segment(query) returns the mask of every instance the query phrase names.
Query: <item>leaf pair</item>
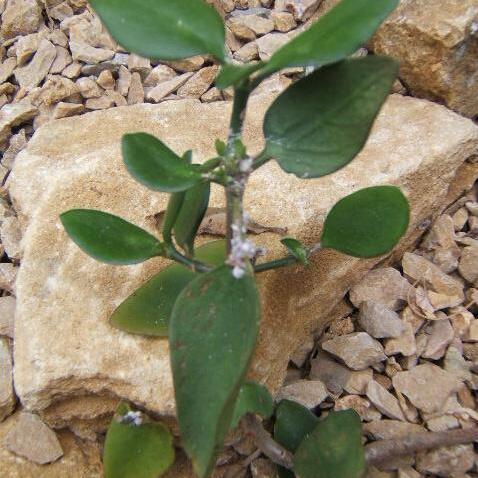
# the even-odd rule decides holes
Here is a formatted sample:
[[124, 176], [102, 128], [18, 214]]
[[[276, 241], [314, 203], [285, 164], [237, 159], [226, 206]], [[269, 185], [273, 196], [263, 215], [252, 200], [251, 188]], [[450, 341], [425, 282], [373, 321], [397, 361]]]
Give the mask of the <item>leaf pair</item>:
[[[325, 419], [320, 420], [306, 408], [294, 402], [286, 400], [279, 403], [276, 413], [276, 419], [274, 431], [274, 438], [283, 446], [294, 454], [294, 473], [301, 478], [359, 478], [365, 470], [365, 460], [363, 446], [361, 440], [361, 421], [355, 411], [349, 410], [329, 413]], [[280, 468], [279, 473], [282, 478], [293, 478], [294, 474], [287, 470]]]
[[226, 88], [248, 77], [251, 73], [256, 72], [261, 79], [284, 68], [311, 66], [317, 68], [341, 61], [352, 54], [368, 40], [383, 21], [397, 6], [399, 0], [342, 0], [339, 4], [315, 23], [307, 30], [296, 37], [274, 53], [267, 63], [260, 62], [246, 66], [224, 65], [217, 79], [216, 85], [222, 89]]

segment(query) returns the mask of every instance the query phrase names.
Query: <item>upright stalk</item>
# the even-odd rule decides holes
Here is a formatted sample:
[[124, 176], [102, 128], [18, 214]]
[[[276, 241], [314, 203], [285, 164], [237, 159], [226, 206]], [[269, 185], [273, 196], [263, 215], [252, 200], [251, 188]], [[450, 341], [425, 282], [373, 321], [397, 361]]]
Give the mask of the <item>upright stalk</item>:
[[249, 85], [246, 82], [234, 88], [234, 95], [233, 108], [227, 145], [226, 156], [226, 170], [231, 179], [226, 186], [227, 235], [226, 233], [228, 255], [231, 254], [232, 248], [233, 238], [241, 240], [245, 239], [246, 231], [246, 226], [244, 222], [243, 205], [243, 197], [246, 177], [240, 166], [241, 158], [237, 154], [236, 142], [242, 138], [242, 133], [245, 117], [247, 104], [250, 93]]

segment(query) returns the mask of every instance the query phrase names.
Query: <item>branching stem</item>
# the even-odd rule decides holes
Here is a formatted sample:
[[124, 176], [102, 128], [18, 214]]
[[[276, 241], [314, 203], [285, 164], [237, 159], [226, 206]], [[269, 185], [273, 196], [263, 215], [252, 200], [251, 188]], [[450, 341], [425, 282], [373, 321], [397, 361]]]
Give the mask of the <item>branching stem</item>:
[[173, 244], [169, 244], [165, 247], [167, 247], [167, 257], [185, 266], [195, 272], [208, 272], [212, 270], [212, 268], [201, 262], [187, 257], [182, 254], [175, 248]]
[[[285, 257], [268, 262], [260, 264], [254, 265], [254, 272], [258, 273], [279, 268], [288, 266], [300, 262], [299, 259], [291, 255], [284, 256]], [[322, 249], [322, 248], [319, 242], [309, 248], [307, 256], [309, 258], [315, 254]]]

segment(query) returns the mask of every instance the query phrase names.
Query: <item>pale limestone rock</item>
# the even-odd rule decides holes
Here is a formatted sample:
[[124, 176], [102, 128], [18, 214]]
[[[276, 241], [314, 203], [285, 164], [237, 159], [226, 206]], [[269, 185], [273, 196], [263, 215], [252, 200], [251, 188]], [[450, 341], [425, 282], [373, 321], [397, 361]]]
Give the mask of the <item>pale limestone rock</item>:
[[424, 432], [425, 430], [421, 425], [395, 420], [383, 419], [385, 420], [374, 421], [363, 425], [363, 430], [366, 435], [375, 440], [390, 439], [398, 439], [406, 437], [412, 433]]
[[404, 332], [405, 326], [400, 319], [398, 314], [383, 304], [372, 301], [364, 301], [360, 306], [360, 311], [358, 321], [362, 328], [373, 337], [376, 338], [398, 337]]
[[406, 419], [401, 409], [398, 401], [394, 396], [378, 383], [374, 379], [368, 382], [366, 390], [366, 396], [375, 407], [384, 415], [392, 419], [406, 421]]
[[60, 21], [62, 21], [67, 18], [73, 16], [74, 12], [70, 5], [69, 5], [66, 1], [59, 4], [52, 8], [48, 11], [50, 17]]
[[135, 54], [131, 54], [128, 58], [127, 63], [128, 68], [131, 73], [139, 73], [142, 79], [145, 79], [152, 70], [151, 64], [149, 59], [139, 56]]
[[9, 450], [16, 454], [27, 458], [31, 461], [38, 464], [45, 464], [55, 461], [63, 455], [63, 451], [60, 443], [54, 432], [45, 425], [37, 415], [25, 412], [22, 412], [18, 421], [6, 436], [6, 445]]
[[156, 86], [161, 83], [172, 79], [177, 76], [176, 71], [167, 65], [159, 64], [153, 68], [147, 76], [143, 83], [145, 87], [152, 87]]
[[91, 78], [83, 77], [77, 80], [76, 83], [82, 96], [86, 99], [93, 98], [99, 98], [104, 94], [104, 90]]
[[474, 319], [470, 324], [469, 331], [468, 329], [468, 334], [465, 336], [464, 341], [469, 342], [478, 342], [478, 319]]
[[204, 57], [198, 55], [198, 56], [191, 57], [186, 59], [172, 61], [164, 62], [165, 63], [175, 70], [184, 73], [193, 72], [198, 70], [204, 65], [205, 61]]
[[72, 116], [80, 114], [84, 112], [85, 108], [83, 104], [79, 104], [63, 102], [59, 102], [55, 107], [53, 115], [53, 119], [58, 119]]
[[463, 339], [467, 337], [470, 329], [471, 324], [474, 320], [474, 316], [469, 310], [462, 306], [457, 307], [449, 309], [449, 318], [454, 331], [455, 336]]
[[360, 417], [362, 421], [369, 422], [373, 421], [380, 420], [381, 416], [380, 412], [371, 404], [369, 400], [357, 395], [347, 395], [335, 401], [334, 410], [337, 411], [351, 409], [355, 410]]
[[112, 90], [108, 90], [106, 94], [114, 101], [114, 105], [117, 106], [127, 106], [128, 104], [126, 98], [122, 96], [119, 92]]
[[10, 296], [4, 296], [0, 298], [0, 335], [10, 337], [8, 338], [13, 338], [14, 328], [14, 320], [16, 301], [14, 297]]
[[115, 87], [115, 80], [110, 70], [103, 70], [98, 77], [97, 82], [98, 85], [106, 90], [113, 90]]
[[144, 101], [145, 94], [140, 75], [138, 72], [132, 74], [131, 81], [128, 93], [127, 100], [128, 105], [132, 105], [140, 103]]
[[274, 29], [280, 32], [285, 33], [295, 28], [297, 24], [294, 18], [293, 14], [288, 12], [274, 11], [271, 14], [271, 18], [274, 23]]
[[[51, 122], [38, 131], [16, 160], [9, 182], [9, 189], [24, 230], [24, 253], [17, 285], [15, 380], [17, 392], [28, 409], [38, 410], [72, 396], [106, 393], [136, 402], [159, 414], [173, 415], [174, 407], [167, 342], [128, 335], [110, 327], [106, 321], [113, 309], [145, 280], [166, 264], [161, 258], [132, 267], [107, 266], [90, 259], [69, 240], [60, 225], [58, 215], [71, 207], [92, 207], [109, 211], [152, 230], [147, 217], [165, 209], [169, 195], [151, 192], [133, 180], [124, 168], [120, 153], [120, 138], [124, 133], [145, 130], [158, 136], [175, 151], [194, 150], [199, 161], [214, 155], [214, 139], [226, 137], [230, 103], [203, 104], [196, 100], [181, 100], [158, 105], [142, 105], [114, 109]], [[478, 144], [477, 128], [470, 122], [437, 105], [401, 96], [392, 96], [382, 110], [366, 147], [356, 160], [336, 174], [316, 180], [302, 181], [281, 172], [275, 163], [269, 163], [251, 176], [245, 207], [258, 223], [276, 226], [287, 226], [290, 233], [311, 244], [320, 239], [320, 225], [326, 213], [338, 199], [361, 187], [387, 183], [401, 185], [412, 203], [412, 219], [408, 234], [397, 250], [398, 255], [420, 236], [419, 224], [433, 211], [437, 213], [456, 198], [448, 197], [448, 186], [463, 161], [474, 153]], [[308, 270], [299, 267], [264, 273], [259, 278], [263, 308], [261, 333], [250, 376], [259, 379], [275, 393], [282, 382], [290, 355], [305, 338], [329, 320], [331, 312], [348, 291], [379, 259], [362, 261], [325, 250], [315, 258]], [[273, 98], [269, 95], [253, 96], [248, 113], [245, 139], [252, 155], [260, 151], [263, 113]], [[282, 247], [273, 233], [265, 233], [255, 237], [255, 241], [270, 250], [267, 259], [282, 256]], [[224, 207], [222, 192], [213, 187], [211, 207]], [[440, 174], [441, 182], [428, 181], [435, 174]]]
[[13, 412], [16, 400], [13, 389], [13, 379], [12, 375], [13, 371], [11, 352], [8, 339], [4, 337], [0, 337], [0, 422]]
[[463, 249], [459, 264], [458, 269], [462, 277], [474, 285], [478, 285], [478, 247], [474, 246], [470, 246]]
[[294, 18], [298, 21], [305, 21], [312, 16], [319, 6], [323, 0], [284, 0], [282, 8], [293, 13]]
[[291, 361], [296, 367], [301, 368], [304, 364], [309, 356], [315, 345], [314, 337], [310, 336], [293, 352], [290, 358]]
[[79, 87], [72, 81], [60, 75], [51, 75], [38, 92], [38, 93], [30, 95], [33, 97], [32, 101], [34, 105], [39, 106], [43, 104], [48, 106], [57, 103], [70, 97], [80, 92]]
[[36, 115], [38, 111], [36, 107], [32, 105], [28, 99], [24, 99], [17, 103], [12, 103], [4, 105], [0, 110], [0, 145], [8, 139], [11, 135], [11, 128], [22, 124], [31, 120]]
[[57, 74], [62, 72], [67, 66], [71, 64], [73, 60], [70, 54], [66, 48], [59, 46], [55, 46], [56, 50], [56, 57], [50, 68], [49, 73], [52, 74]]
[[431, 474], [446, 478], [453, 476], [462, 476], [474, 466], [475, 458], [473, 444], [467, 445], [458, 445], [450, 447], [443, 447], [432, 451], [419, 453], [417, 456], [417, 461], [416, 466], [418, 471], [425, 474]]
[[5, 152], [2, 159], [2, 165], [8, 169], [12, 169], [16, 155], [26, 146], [27, 142], [26, 138], [25, 129], [21, 129], [17, 134], [13, 135], [10, 139], [8, 148]]
[[197, 72], [183, 85], [177, 90], [177, 96], [184, 98], [199, 98], [209, 89], [211, 85], [214, 81], [219, 68], [218, 66], [212, 66], [201, 69]]
[[17, 65], [17, 59], [14, 57], [9, 57], [3, 61], [0, 65], [0, 83], [2, 83], [6, 81], [13, 73]]
[[400, 60], [400, 76], [414, 96], [419, 96], [446, 103], [451, 108], [470, 117], [478, 115], [478, 62], [476, 53], [478, 42], [478, 6], [475, 0], [443, 0], [439, 2], [431, 2], [427, 0], [402, 0], [401, 4], [385, 22], [373, 38], [371, 45], [375, 53], [389, 55]]
[[62, 71], [62, 75], [65, 77], [73, 80], [79, 77], [81, 73], [81, 63], [75, 61], [69, 65]]
[[20, 260], [21, 256], [21, 247], [20, 243], [21, 239], [21, 232], [18, 220], [15, 216], [9, 216], [4, 219], [1, 225], [0, 230], [0, 239], [3, 246], [8, 257], [12, 260]]
[[55, 45], [67, 48], [69, 40], [65, 33], [58, 29], [50, 30], [45, 29], [45, 33], [47, 30], [48, 32], [47, 38]]
[[[262, 17], [262, 16], [251, 14], [253, 15], [243, 15], [232, 17], [228, 20], [228, 26], [231, 30], [239, 39], [247, 41], [254, 40], [257, 36], [261, 36], [271, 32], [274, 28], [274, 23], [271, 19]], [[252, 32], [252, 34], [242, 34], [248, 31]]]
[[56, 57], [57, 53], [55, 46], [50, 41], [43, 39], [40, 43], [38, 48], [32, 60], [26, 65], [15, 70], [14, 75], [19, 85], [27, 90], [30, 90], [37, 86], [45, 77], [49, 71]]
[[431, 431], [436, 432], [459, 428], [460, 427], [460, 423], [457, 418], [451, 415], [444, 415], [440, 416], [431, 418], [426, 421], [427, 428]]
[[236, 51], [233, 56], [234, 59], [244, 63], [247, 63], [259, 59], [259, 52], [257, 43], [254, 41], [247, 43]]
[[443, 406], [452, 393], [457, 391], [460, 386], [460, 382], [456, 377], [437, 366], [429, 363], [414, 367], [411, 371], [397, 373], [392, 380], [394, 388], [401, 393], [403, 393], [420, 411], [431, 413], [440, 411]]
[[401, 276], [400, 272], [393, 268], [381, 268], [371, 271], [356, 285], [350, 290], [350, 300], [357, 308], [365, 301], [369, 300], [384, 304], [393, 310], [398, 310], [406, 302], [410, 285], [406, 279]]
[[219, 101], [221, 101], [224, 99], [221, 90], [215, 87], [213, 87], [201, 96], [201, 101], [207, 103]]
[[470, 363], [465, 360], [461, 351], [456, 347], [452, 344], [448, 349], [445, 356], [444, 363], [444, 369], [448, 372], [454, 375], [458, 378], [464, 381], [471, 382], [472, 378], [470, 370]]
[[132, 76], [128, 69], [125, 66], [121, 65], [118, 71], [118, 78], [116, 82], [116, 91], [125, 97], [127, 96], [131, 83]]
[[434, 321], [425, 328], [425, 333], [428, 337], [427, 344], [425, 350], [421, 355], [424, 358], [428, 358], [434, 360], [438, 360], [443, 357], [448, 346], [452, 342], [454, 335], [454, 331], [448, 319], [442, 320]]
[[146, 98], [155, 102], [159, 102], [172, 93], [176, 92], [179, 88], [183, 85], [193, 76], [193, 72], [188, 72], [161, 83], [152, 89], [146, 94]]
[[322, 381], [318, 380], [301, 380], [290, 384], [283, 387], [278, 391], [276, 399], [278, 401], [286, 399], [299, 403], [305, 407], [312, 409], [316, 407], [328, 397], [328, 392], [326, 387]]
[[466, 224], [468, 220], [468, 212], [466, 208], [462, 207], [455, 212], [452, 217], [453, 218], [454, 228], [456, 232], [458, 232], [462, 230]]
[[36, 32], [43, 22], [42, 12], [37, 0], [9, 0], [3, 13], [2, 16], [0, 28], [0, 36], [4, 39], [9, 39], [18, 36], [25, 35]]
[[108, 49], [102, 48], [97, 48], [90, 45], [86, 43], [79, 41], [70, 41], [69, 44], [73, 60], [76, 61], [80, 61], [89, 64], [97, 64], [111, 59], [114, 55], [114, 51]]
[[368, 367], [386, 359], [383, 348], [380, 343], [364, 332], [359, 332], [333, 338], [322, 343], [322, 348], [345, 363], [349, 367], [354, 370], [362, 370]]
[[344, 389], [347, 393], [352, 394], [365, 395], [368, 383], [373, 379], [373, 370], [370, 368], [364, 370], [358, 371], [349, 371], [348, 378], [344, 385]]
[[91, 98], [86, 100], [85, 105], [86, 108], [92, 110], [100, 110], [107, 109], [113, 107], [114, 103], [115, 103], [114, 98], [110, 97], [110, 96], [106, 94], [98, 98]]
[[258, 48], [259, 56], [262, 61], [268, 61], [274, 52], [286, 44], [290, 39], [288, 35], [284, 33], [270, 33], [256, 40]]
[[463, 285], [455, 279], [446, 274], [435, 265], [423, 257], [417, 254], [406, 252], [402, 260], [402, 264], [404, 273], [413, 280], [421, 283], [427, 285], [427, 295], [432, 306], [438, 309], [460, 305], [464, 299]]
[[407, 468], [401, 468], [398, 470], [398, 474], [397, 478], [421, 478], [421, 476], [414, 468], [410, 467], [405, 467]]
[[313, 380], [319, 379], [324, 383], [330, 392], [337, 395], [341, 394], [348, 380], [351, 373], [349, 369], [333, 360], [329, 355], [323, 352], [319, 351], [318, 355], [313, 359], [311, 361], [310, 379]]

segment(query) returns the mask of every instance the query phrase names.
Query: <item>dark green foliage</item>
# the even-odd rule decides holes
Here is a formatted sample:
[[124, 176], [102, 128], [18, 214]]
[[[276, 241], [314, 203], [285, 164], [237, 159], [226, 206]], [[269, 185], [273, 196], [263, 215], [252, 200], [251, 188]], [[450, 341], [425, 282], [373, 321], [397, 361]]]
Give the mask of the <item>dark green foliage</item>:
[[237, 84], [246, 79], [253, 73], [261, 69], [264, 64], [264, 62], [259, 61], [254, 63], [239, 66], [234, 64], [227, 64], [223, 65], [221, 70], [219, 74], [216, 79], [216, 84], [217, 88], [221, 89], [225, 89], [233, 85]]
[[259, 415], [264, 419], [268, 418], [272, 415], [274, 408], [274, 402], [267, 388], [263, 385], [253, 382], [245, 382], [241, 387], [236, 401], [233, 418], [231, 424], [231, 428], [235, 428], [238, 424], [241, 418], [247, 413], [253, 413]]
[[75, 209], [62, 214], [60, 218], [65, 229], [74, 242], [85, 252], [95, 259], [109, 264], [124, 265], [139, 263], [158, 255], [162, 255], [164, 251], [163, 245], [153, 236], [144, 230], [130, 223], [119, 217], [100, 211], [84, 209]]
[[186, 190], [199, 183], [202, 179], [201, 173], [192, 165], [186, 160], [180, 157], [158, 139], [151, 135], [145, 133], [125, 134], [122, 140], [122, 151], [125, 164], [129, 172], [140, 182], [153, 190], [172, 193]]
[[299, 263], [301, 263], [304, 265], [308, 265], [308, 253], [307, 249], [301, 242], [296, 239], [292, 238], [281, 238], [281, 243], [288, 249], [289, 253], [295, 257]]
[[345, 166], [358, 154], [365, 144], [376, 116], [389, 93], [397, 73], [397, 65], [394, 60], [384, 57], [370, 57], [360, 59], [346, 60], [319, 70], [297, 82], [280, 95], [267, 112], [264, 123], [264, 132], [266, 139], [266, 153], [278, 161], [281, 168], [302, 178], [315, 178], [329, 174]]
[[[287, 400], [282, 400], [279, 404], [276, 410], [276, 418], [274, 428], [274, 439], [285, 448], [291, 452], [295, 452], [306, 435], [312, 431], [318, 422], [318, 418], [308, 409], [301, 405], [295, 402]], [[279, 467], [278, 471], [281, 478], [294, 478], [294, 474], [285, 468]]]
[[228, 266], [222, 266], [210, 273], [202, 274], [187, 285], [180, 295], [173, 309], [170, 327], [170, 349], [178, 419], [184, 447], [193, 464], [196, 474], [201, 478], [208, 476], [214, 465], [216, 455], [231, 424], [236, 398], [256, 343], [260, 316], [260, 304], [253, 274], [247, 274], [241, 279], [236, 279]]
[[[167, 337], [172, 309], [178, 296], [187, 284], [198, 275], [180, 264], [172, 264], [154, 276], [131, 295], [115, 310], [110, 319], [110, 324], [119, 329], [131, 333], [152, 336]], [[224, 262], [226, 255], [225, 241], [221, 240], [210, 242], [196, 249], [195, 258], [213, 266], [218, 266]]]
[[410, 211], [407, 200], [399, 188], [391, 186], [378, 186], [360, 190], [344, 198], [335, 205], [326, 218], [321, 240], [323, 248], [331, 248], [352, 256], [365, 258], [378, 256], [389, 252], [396, 244], [408, 228]]
[[265, 74], [270, 74], [281, 69], [296, 66], [311, 66], [318, 67], [334, 63], [344, 59], [353, 53], [368, 40], [383, 21], [398, 5], [398, 0], [342, 0], [337, 6], [325, 15], [306, 31], [296, 37], [273, 54], [269, 61], [260, 73]]
[[176, 1], [166, 0], [89, 0], [92, 6], [117, 42], [130, 51], [139, 55], [153, 59], [170, 60], [180, 59], [202, 54], [211, 54], [221, 61], [225, 60], [225, 32], [224, 25], [219, 15], [211, 6], [207, 5], [201, 0], [180, 0]]
[[313, 430], [305, 436], [294, 456], [294, 471], [299, 478], [360, 478], [365, 470], [365, 456], [361, 438], [361, 421], [355, 410], [349, 410], [329, 413], [327, 417], [319, 422]]
[[141, 424], [135, 424], [129, 417], [123, 418], [128, 412], [133, 412], [127, 404], [120, 404], [108, 430], [104, 447], [104, 478], [156, 478], [167, 470], [174, 461], [174, 451], [172, 435], [162, 423], [148, 421], [147, 417], [141, 416]]
[[208, 206], [210, 193], [210, 182], [206, 183], [201, 183], [185, 191], [183, 200], [173, 228], [175, 239], [178, 245], [185, 250], [189, 256], [193, 256], [194, 242], [197, 232], [206, 212]]

